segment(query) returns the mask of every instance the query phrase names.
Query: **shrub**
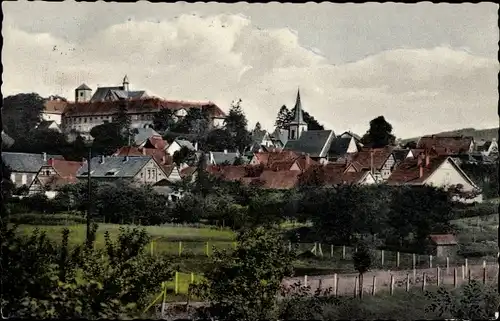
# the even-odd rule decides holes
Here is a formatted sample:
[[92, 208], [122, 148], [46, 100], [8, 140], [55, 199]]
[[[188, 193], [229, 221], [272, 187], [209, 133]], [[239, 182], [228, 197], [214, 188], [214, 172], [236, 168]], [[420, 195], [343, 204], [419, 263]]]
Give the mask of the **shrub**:
[[455, 206], [454, 211], [454, 218], [457, 219], [478, 216], [485, 216], [493, 214], [498, 213], [498, 204], [487, 202], [483, 202], [485, 203], [480, 203], [472, 205], [464, 206]]
[[44, 214], [36, 213], [24, 213], [22, 214], [18, 214], [10, 215], [8, 219], [10, 223], [18, 224], [37, 225], [58, 225], [79, 224], [83, 224], [87, 221], [84, 216], [71, 213]]

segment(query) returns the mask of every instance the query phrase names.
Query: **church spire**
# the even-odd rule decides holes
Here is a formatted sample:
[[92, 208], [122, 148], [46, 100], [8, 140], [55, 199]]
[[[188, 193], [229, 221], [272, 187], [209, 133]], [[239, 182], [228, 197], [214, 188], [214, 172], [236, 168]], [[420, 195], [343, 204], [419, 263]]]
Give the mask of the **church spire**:
[[294, 109], [294, 117], [290, 124], [305, 124], [304, 120], [303, 119], [303, 114], [301, 102], [300, 93], [300, 88], [298, 88], [295, 106]]

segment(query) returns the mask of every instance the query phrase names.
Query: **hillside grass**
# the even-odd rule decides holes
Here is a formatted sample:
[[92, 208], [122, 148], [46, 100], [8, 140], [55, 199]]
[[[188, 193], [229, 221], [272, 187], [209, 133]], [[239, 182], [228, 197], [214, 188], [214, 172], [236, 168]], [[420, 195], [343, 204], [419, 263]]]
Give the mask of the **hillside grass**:
[[[476, 142], [482, 139], [486, 140], [490, 140], [495, 137], [498, 141], [498, 134], [499, 128], [480, 129], [468, 128], [461, 129], [436, 133], [433, 135], [450, 136], [472, 136]], [[402, 143], [404, 144], [411, 141], [418, 141], [419, 137], [412, 138], [402, 139]], [[426, 135], [432, 135], [431, 133]]]
[[498, 251], [498, 244], [497, 246], [499, 219], [498, 214], [492, 214], [492, 215], [472, 217], [455, 220], [451, 222], [457, 234], [459, 245], [458, 255], [472, 259], [486, 257], [489, 258], [496, 258]]

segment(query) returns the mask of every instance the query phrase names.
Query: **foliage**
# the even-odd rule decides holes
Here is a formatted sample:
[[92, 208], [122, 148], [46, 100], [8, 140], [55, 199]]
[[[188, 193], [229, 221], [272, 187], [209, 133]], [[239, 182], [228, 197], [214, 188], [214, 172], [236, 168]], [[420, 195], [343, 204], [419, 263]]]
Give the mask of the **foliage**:
[[284, 104], [279, 110], [277, 116], [277, 118], [275, 122], [275, 127], [279, 128], [280, 129], [287, 129], [289, 121], [290, 115], [289, 117], [290, 112], [286, 106]]
[[430, 302], [426, 310], [436, 312], [440, 318], [445, 317], [459, 319], [481, 319], [485, 320], [491, 318], [497, 310], [500, 300], [498, 293], [492, 286], [484, 286], [475, 280], [471, 280], [471, 283], [464, 285], [459, 291], [454, 293], [444, 288], [438, 289], [437, 293], [427, 291], [425, 295]]
[[209, 128], [209, 117], [207, 111], [201, 108], [190, 108], [187, 112], [185, 116], [176, 123], [173, 127], [173, 131], [177, 133], [184, 134], [188, 134], [192, 135], [193, 140], [199, 141], [204, 140], [208, 132]]
[[181, 149], [173, 153], [173, 162], [178, 165], [186, 162], [189, 160], [194, 158], [194, 154], [196, 153], [185, 146], [182, 146]]
[[173, 110], [166, 108], [162, 108], [162, 109], [153, 115], [153, 126], [156, 131], [164, 132], [165, 131], [169, 130], [175, 123]]
[[364, 240], [357, 243], [357, 250], [353, 255], [353, 259], [354, 267], [359, 274], [359, 297], [363, 297], [363, 287], [364, 273], [368, 272], [371, 267], [374, 260], [373, 255], [373, 251], [372, 253], [373, 247], [366, 241]]
[[28, 142], [29, 133], [38, 125], [41, 120], [41, 115], [44, 109], [45, 99], [36, 93], [21, 93], [19, 94], [5, 97], [2, 102], [2, 114], [3, 130], [16, 141], [15, 145], [22, 146], [24, 142]]
[[248, 132], [247, 127], [248, 122], [246, 117], [241, 107], [242, 100], [240, 99], [233, 103], [226, 118], [224, 122], [224, 128], [229, 134], [231, 138], [232, 148], [234, 150], [238, 150], [242, 152], [250, 145], [251, 141], [250, 133]]
[[128, 113], [128, 101], [124, 100], [119, 102], [118, 110], [117, 111], [113, 118], [113, 123], [114, 123], [118, 126], [120, 134], [121, 134], [123, 139], [128, 141], [130, 133], [131, 125], [131, 117]]
[[362, 138], [362, 143], [366, 146], [374, 148], [379, 148], [394, 145], [395, 141], [395, 137], [392, 133], [392, 125], [387, 122], [383, 116], [380, 116], [370, 121], [370, 128], [367, 132]]
[[291, 265], [293, 254], [287, 250], [279, 231], [260, 227], [242, 232], [238, 236], [236, 249], [230, 255], [225, 251], [215, 251], [212, 260], [212, 268], [206, 272], [204, 281], [194, 288], [194, 292], [204, 300], [208, 301], [210, 305], [206, 312], [209, 316], [216, 316], [218, 320], [255, 320], [260, 319], [275, 320], [279, 313], [277, 296], [279, 292], [283, 278], [292, 275]]
[[[289, 110], [284, 104], [280, 109], [278, 113], [276, 123], [275, 121], [275, 126], [281, 129], [288, 129], [288, 124], [293, 120], [294, 114], [293, 109]], [[314, 117], [307, 112], [308, 111], [303, 110], [303, 117], [304, 121], [308, 126], [308, 130], [324, 130], [324, 126], [319, 123]]]
[[123, 137], [122, 132], [122, 126], [118, 123], [106, 123], [94, 127], [90, 130], [90, 134], [94, 139], [92, 143], [92, 151], [93, 155], [110, 155], [114, 153], [119, 148], [128, 144], [128, 141]]
[[191, 223], [198, 222], [204, 217], [204, 213], [203, 198], [196, 194], [186, 193], [183, 197], [174, 202], [171, 217], [174, 223]]
[[306, 187], [310, 188], [324, 186], [326, 179], [324, 167], [323, 165], [313, 165], [305, 171], [300, 174], [298, 178], [298, 185], [303, 188]]
[[235, 148], [232, 142], [232, 138], [231, 133], [224, 129], [220, 128], [215, 128], [208, 133], [206, 139], [202, 144], [200, 149], [204, 151], [204, 152], [215, 151], [230, 150]]
[[491, 198], [498, 197], [499, 193], [498, 187], [499, 183], [498, 179], [499, 165], [498, 160], [493, 163], [482, 163], [462, 162], [460, 167], [477, 185], [481, 187], [483, 193], [485, 198]]
[[[90, 319], [105, 318], [118, 318], [138, 316], [147, 303], [148, 296], [159, 290], [159, 284], [172, 278], [172, 271], [166, 261], [145, 254], [143, 250], [149, 239], [145, 232], [135, 229], [121, 231], [116, 242], [106, 238], [106, 251], [95, 250], [92, 243], [82, 244], [73, 249], [68, 246], [69, 231], [65, 229], [62, 234], [62, 245], [48, 240], [44, 233], [34, 232], [31, 237], [17, 236], [14, 228], [8, 228], [2, 224], [0, 236], [1, 240], [2, 290], [1, 306], [4, 316], [11, 318], [53, 318], [57, 319], [78, 318]], [[91, 236], [95, 236], [96, 226], [92, 226]]]
[[283, 299], [280, 303], [279, 320], [318, 320], [322, 319], [325, 309], [329, 306], [336, 306], [340, 304], [341, 300], [334, 296], [333, 290], [332, 288], [322, 289], [317, 288], [311, 296], [311, 286], [304, 286], [299, 282], [292, 285], [288, 288], [283, 287], [281, 291], [281, 295]]
[[45, 214], [31, 213], [20, 213], [18, 214], [10, 215], [8, 219], [10, 223], [18, 224], [39, 225], [57, 225], [80, 224], [84, 224], [86, 221], [85, 216], [68, 213], [57, 213], [49, 215]]

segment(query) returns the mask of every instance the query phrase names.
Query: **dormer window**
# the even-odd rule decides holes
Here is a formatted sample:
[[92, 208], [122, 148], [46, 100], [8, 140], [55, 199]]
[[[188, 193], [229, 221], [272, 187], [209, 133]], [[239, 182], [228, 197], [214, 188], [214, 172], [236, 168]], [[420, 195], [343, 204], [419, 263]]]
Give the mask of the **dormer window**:
[[115, 176], [118, 172], [118, 170], [114, 169], [111, 170], [106, 172], [105, 175], [106, 176]]

